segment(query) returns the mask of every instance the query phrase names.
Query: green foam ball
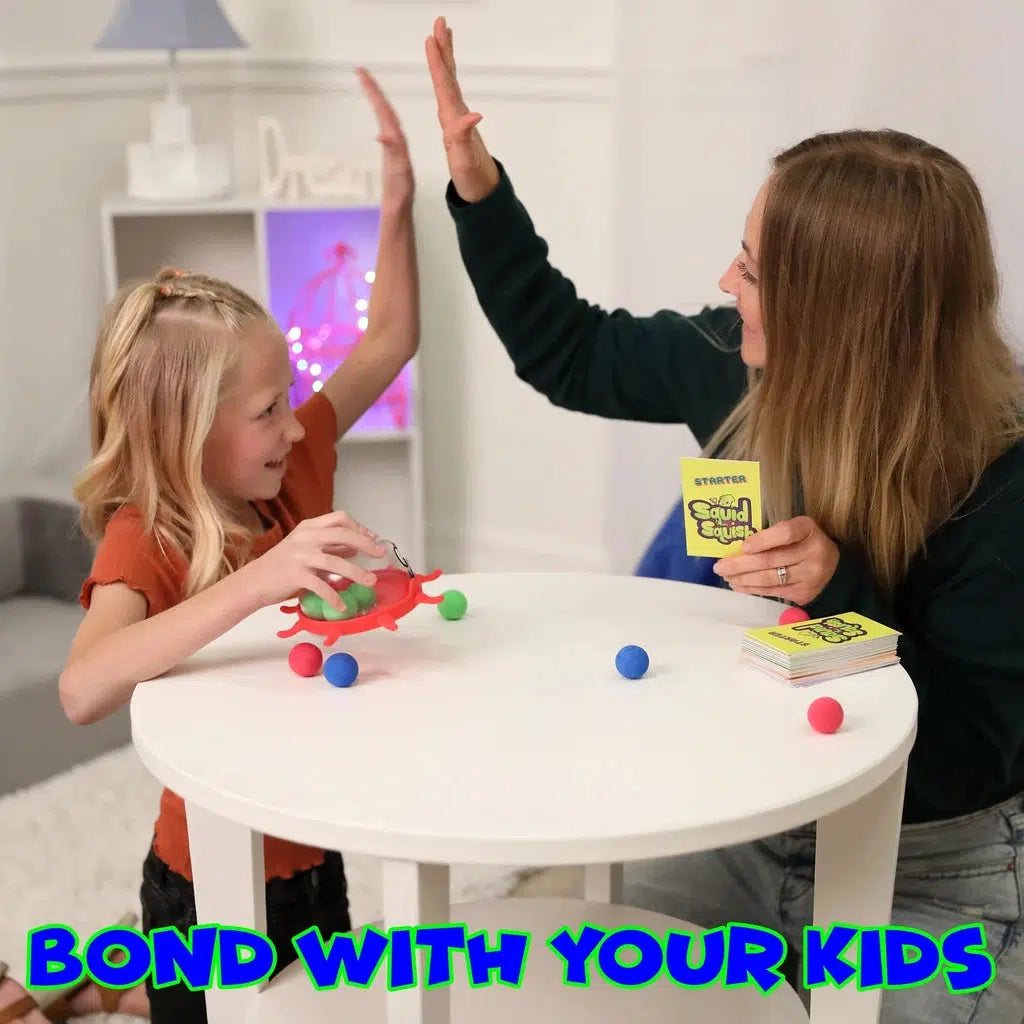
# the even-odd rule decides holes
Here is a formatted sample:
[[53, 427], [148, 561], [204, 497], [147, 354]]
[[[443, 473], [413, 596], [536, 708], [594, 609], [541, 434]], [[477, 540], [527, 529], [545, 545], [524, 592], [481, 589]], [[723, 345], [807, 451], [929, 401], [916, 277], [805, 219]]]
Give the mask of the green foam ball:
[[346, 593], [352, 596], [355, 600], [358, 606], [360, 612], [368, 610], [374, 607], [376, 603], [376, 593], [374, 588], [369, 586], [353, 582], [347, 589]]
[[303, 614], [310, 618], [316, 619], [320, 619], [324, 618], [323, 610], [324, 611], [322, 599], [315, 593], [311, 591], [307, 591], [300, 599], [300, 606]]
[[437, 607], [442, 617], [450, 621], [461, 619], [466, 612], [468, 604], [467, 599], [462, 592], [455, 590], [448, 590], [442, 595], [443, 599]]
[[328, 621], [337, 621], [351, 618], [356, 615], [359, 609], [355, 598], [346, 591], [340, 591], [339, 596], [344, 603], [344, 607], [340, 609], [331, 605], [326, 602], [322, 602], [323, 612], [323, 618]]

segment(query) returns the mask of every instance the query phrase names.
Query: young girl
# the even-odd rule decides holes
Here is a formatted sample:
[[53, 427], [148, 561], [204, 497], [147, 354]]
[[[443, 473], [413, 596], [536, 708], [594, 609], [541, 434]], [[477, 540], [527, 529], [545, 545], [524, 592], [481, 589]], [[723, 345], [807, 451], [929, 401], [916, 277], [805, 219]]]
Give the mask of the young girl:
[[[70, 720], [84, 724], [96, 721], [128, 702], [136, 685], [153, 680], [263, 606], [307, 588], [340, 606], [326, 573], [373, 585], [375, 577], [348, 559], [359, 551], [378, 558], [386, 552], [373, 535], [344, 512], [332, 511], [336, 442], [386, 389], [418, 348], [418, 281], [412, 220], [413, 174], [399, 121], [369, 73], [360, 72], [362, 84], [377, 114], [383, 151], [379, 247], [366, 333], [357, 348], [311, 399], [293, 412], [287, 399], [292, 376], [288, 346], [279, 328], [259, 303], [229, 284], [200, 274], [170, 271], [122, 292], [109, 308], [100, 330], [91, 373], [92, 460], [76, 488], [85, 526], [101, 539], [80, 599], [88, 611], [60, 679], [60, 699]], [[342, 855], [269, 837], [264, 840], [268, 932], [278, 951], [278, 971], [295, 958], [291, 937], [316, 924], [324, 934], [351, 930]], [[164, 790], [140, 889], [144, 931], [171, 925], [185, 933], [196, 922], [184, 801]], [[190, 1024], [206, 1020], [204, 995], [181, 985], [154, 990], [147, 984], [150, 1014], [156, 1024]], [[146, 1013], [144, 994], [138, 989], [122, 998], [121, 1012]]]

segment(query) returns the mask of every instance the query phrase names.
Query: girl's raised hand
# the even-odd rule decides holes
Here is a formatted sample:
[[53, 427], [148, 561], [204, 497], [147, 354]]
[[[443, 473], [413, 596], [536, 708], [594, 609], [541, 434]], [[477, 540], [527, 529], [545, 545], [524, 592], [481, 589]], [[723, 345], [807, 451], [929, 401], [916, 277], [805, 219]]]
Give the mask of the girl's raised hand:
[[377, 140], [382, 147], [381, 182], [382, 190], [381, 201], [383, 206], [403, 208], [412, 201], [415, 186], [413, 170], [406, 139], [396, 112], [385, 96], [375, 78], [364, 68], [358, 68], [357, 73], [364, 92], [373, 108], [378, 124]]

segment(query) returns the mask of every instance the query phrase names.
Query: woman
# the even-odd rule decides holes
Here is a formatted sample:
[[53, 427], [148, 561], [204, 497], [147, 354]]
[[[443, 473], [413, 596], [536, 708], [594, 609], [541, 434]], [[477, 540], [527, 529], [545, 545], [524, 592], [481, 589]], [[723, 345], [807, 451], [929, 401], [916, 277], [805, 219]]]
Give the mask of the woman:
[[[920, 988], [885, 992], [883, 1022], [1020, 1021], [1024, 998], [1024, 710], [1024, 549], [1014, 528], [1024, 525], [1024, 433], [1019, 372], [997, 325], [997, 275], [983, 203], [970, 174], [951, 155], [895, 132], [848, 132], [811, 138], [778, 156], [747, 217], [741, 250], [719, 284], [737, 303], [688, 318], [665, 310], [647, 318], [607, 312], [578, 298], [571, 283], [554, 269], [504, 170], [487, 152], [456, 82], [451, 33], [440, 20], [426, 44], [451, 175], [448, 198], [463, 259], [483, 308], [522, 378], [561, 407], [621, 419], [688, 424], [708, 455], [760, 460], [768, 526], [714, 569], [737, 592], [775, 597], [804, 606], [813, 617], [855, 610], [900, 630], [900, 656], [919, 697], [918, 735], [909, 763], [892, 922], [935, 935], [982, 920], [997, 973], [992, 985], [971, 995], [951, 995], [940, 979]], [[802, 929], [812, 918], [814, 829], [807, 827], [757, 843], [633, 867], [627, 873], [626, 899], [710, 927], [737, 920], [774, 928], [798, 948]]]

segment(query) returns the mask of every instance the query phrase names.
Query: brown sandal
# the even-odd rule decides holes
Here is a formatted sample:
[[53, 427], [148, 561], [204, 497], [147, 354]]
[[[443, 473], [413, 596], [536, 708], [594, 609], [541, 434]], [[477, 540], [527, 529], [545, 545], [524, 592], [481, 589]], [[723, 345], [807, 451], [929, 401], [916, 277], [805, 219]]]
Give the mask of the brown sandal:
[[[70, 1006], [71, 999], [89, 985], [95, 985], [99, 992], [102, 1011], [109, 1014], [118, 1011], [121, 999], [128, 989], [112, 989], [101, 985], [85, 975], [80, 981], [63, 990], [48, 992], [38, 999], [28, 993], [15, 1003], [0, 1010], [0, 1024], [8, 1024], [33, 1010], [40, 1010], [52, 1024], [63, 1024], [75, 1015]], [[115, 927], [133, 927], [138, 921], [137, 914], [129, 913], [116, 922]], [[108, 961], [113, 964], [122, 962], [125, 955], [120, 949], [109, 954]], [[0, 981], [6, 976], [8, 965], [0, 961]]]
[[[31, 994], [26, 992], [18, 1000], [0, 1009], [0, 1024], [8, 1024], [23, 1017], [33, 1011], [41, 1010], [39, 1004]], [[6, 962], [0, 961], [0, 982], [8, 976], [9, 966]]]

